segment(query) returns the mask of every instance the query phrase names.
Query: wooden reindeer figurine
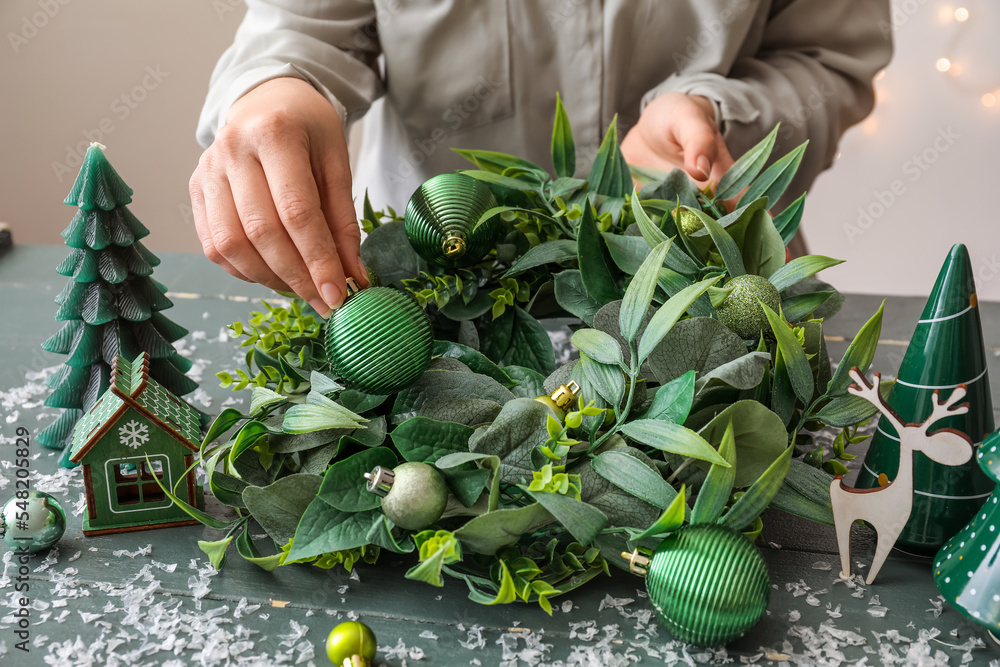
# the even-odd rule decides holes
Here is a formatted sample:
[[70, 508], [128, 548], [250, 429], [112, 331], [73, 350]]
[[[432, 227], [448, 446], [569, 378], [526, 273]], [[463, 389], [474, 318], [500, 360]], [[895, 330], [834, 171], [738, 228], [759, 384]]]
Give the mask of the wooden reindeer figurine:
[[880, 374], [875, 374], [873, 386], [855, 367], [849, 373], [855, 384], [848, 388], [850, 394], [862, 397], [871, 402], [894, 427], [899, 436], [899, 467], [895, 479], [886, 486], [869, 489], [858, 489], [845, 486], [840, 475], [831, 482], [830, 494], [841, 560], [841, 578], [851, 579], [850, 534], [854, 520], [867, 521], [877, 531], [877, 547], [866, 583], [871, 585], [908, 520], [911, 512], [913, 500], [913, 452], [920, 451], [937, 463], [951, 466], [965, 464], [974, 453], [971, 440], [964, 434], [956, 430], [947, 428], [928, 433], [929, 426], [943, 418], [968, 413], [968, 404], [954, 405], [966, 395], [966, 385], [959, 385], [942, 404], [938, 391], [934, 392], [932, 414], [922, 423], [903, 423], [899, 416], [882, 400], [879, 390]]

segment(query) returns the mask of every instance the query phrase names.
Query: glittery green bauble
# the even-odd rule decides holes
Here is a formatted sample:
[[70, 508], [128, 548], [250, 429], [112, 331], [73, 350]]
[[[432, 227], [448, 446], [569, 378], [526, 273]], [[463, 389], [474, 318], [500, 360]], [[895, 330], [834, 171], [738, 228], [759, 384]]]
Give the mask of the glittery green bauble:
[[352, 665], [351, 659], [357, 657], [363, 660], [362, 664], [369, 664], [374, 661], [377, 649], [377, 642], [373, 631], [366, 625], [357, 621], [347, 621], [336, 626], [329, 635], [326, 644], [327, 655], [331, 662], [338, 667], [342, 667], [346, 663]]
[[766, 610], [770, 588], [768, 571], [759, 552], [749, 540], [738, 532], [716, 524], [695, 524], [680, 529], [668, 536], [655, 551], [648, 566], [647, 587], [649, 598], [661, 621], [677, 639], [703, 646], [713, 646], [725, 644], [741, 636], [757, 622]]
[[0, 511], [0, 529], [3, 533], [3, 541], [13, 550], [26, 550], [32, 554], [46, 549], [57, 543], [64, 533], [66, 525], [66, 515], [58, 501], [47, 493], [35, 491], [26, 492], [26, 498], [15, 497], [9, 500]]
[[413, 194], [406, 207], [404, 218], [405, 231], [415, 251], [430, 263], [449, 268], [474, 264], [495, 248], [501, 228], [500, 216], [495, 216], [476, 227], [481, 215], [498, 204], [490, 189], [482, 182], [469, 176], [456, 173], [446, 173], [434, 177], [423, 183]]
[[716, 308], [719, 321], [742, 338], [746, 340], [757, 339], [764, 332], [770, 331], [770, 325], [766, 315], [757, 301], [763, 302], [776, 313], [780, 312], [781, 298], [776, 288], [765, 277], [749, 274], [745, 274], [731, 279], [726, 287], [731, 289], [730, 295]]
[[679, 224], [685, 235], [690, 235], [700, 230], [704, 227], [703, 221], [692, 211], [685, 209], [680, 209], [677, 215]]
[[425, 463], [417, 462], [408, 462], [397, 466], [393, 470], [394, 479], [391, 488], [381, 502], [382, 511], [395, 525], [407, 530], [422, 530], [439, 520], [447, 504], [448, 490], [445, 482], [440, 473], [433, 467]]
[[419, 378], [430, 360], [433, 343], [432, 325], [423, 310], [409, 293], [387, 287], [371, 287], [353, 294], [331, 317], [326, 330], [326, 349], [329, 362], [347, 386], [375, 395], [388, 395], [404, 389]]

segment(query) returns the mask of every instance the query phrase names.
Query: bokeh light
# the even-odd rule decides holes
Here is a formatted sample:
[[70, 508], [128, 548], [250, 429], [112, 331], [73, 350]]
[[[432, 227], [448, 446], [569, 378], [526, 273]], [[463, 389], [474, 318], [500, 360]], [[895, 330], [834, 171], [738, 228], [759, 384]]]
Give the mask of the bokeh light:
[[952, 67], [950, 60], [946, 58], [939, 58], [936, 63], [936, 69], [941, 72], [947, 72]]
[[954, 15], [955, 20], [959, 22], [965, 22], [969, 17], [969, 12], [965, 7], [960, 7], [955, 10]]

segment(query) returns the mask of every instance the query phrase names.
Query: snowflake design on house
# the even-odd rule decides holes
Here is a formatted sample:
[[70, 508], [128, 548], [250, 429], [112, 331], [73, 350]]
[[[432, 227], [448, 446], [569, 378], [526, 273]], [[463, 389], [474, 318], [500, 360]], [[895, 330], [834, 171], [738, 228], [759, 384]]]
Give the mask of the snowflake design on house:
[[134, 419], [119, 427], [119, 439], [122, 444], [136, 450], [150, 439], [148, 425], [140, 423]]

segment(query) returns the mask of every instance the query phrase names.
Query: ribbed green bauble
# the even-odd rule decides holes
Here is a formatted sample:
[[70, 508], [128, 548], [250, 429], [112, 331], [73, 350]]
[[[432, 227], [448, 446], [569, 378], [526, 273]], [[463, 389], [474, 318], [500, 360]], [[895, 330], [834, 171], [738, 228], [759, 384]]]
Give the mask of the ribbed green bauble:
[[4, 542], [13, 550], [24, 550], [30, 553], [34, 553], [47, 549], [57, 543], [65, 532], [66, 522], [65, 512], [58, 501], [47, 493], [36, 491], [21, 492], [22, 497], [15, 496], [8, 501], [0, 511], [0, 531], [3, 535]]
[[329, 362], [340, 378], [348, 387], [377, 395], [386, 395], [398, 392], [412, 384], [420, 377], [430, 360], [433, 343], [432, 325], [423, 310], [409, 293], [387, 287], [371, 287], [353, 293], [331, 317], [326, 327], [326, 351]]
[[634, 573], [646, 576], [648, 596], [660, 620], [677, 639], [702, 646], [723, 645], [741, 636], [757, 623], [767, 608], [770, 588], [769, 573], [758, 550], [745, 536], [729, 528], [716, 524], [694, 524], [682, 528], [670, 534], [651, 555], [647, 549], [623, 554], [630, 562], [630, 568]]
[[762, 302], [776, 313], [780, 312], [781, 298], [779, 293], [772, 283], [762, 276], [746, 274], [731, 279], [725, 287], [731, 289], [730, 293], [716, 309], [719, 321], [735, 333], [745, 340], [757, 339], [763, 331], [770, 331], [770, 325], [766, 315], [758, 302]]
[[457, 173], [444, 173], [431, 178], [418, 187], [408, 202], [404, 216], [405, 231], [412, 246], [419, 255], [429, 262], [442, 267], [453, 268], [477, 263], [489, 252], [495, 248], [501, 229], [501, 220], [498, 215], [492, 217], [477, 228], [476, 224], [484, 212], [498, 205], [494, 195], [484, 183], [472, 177]]

